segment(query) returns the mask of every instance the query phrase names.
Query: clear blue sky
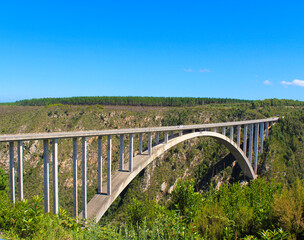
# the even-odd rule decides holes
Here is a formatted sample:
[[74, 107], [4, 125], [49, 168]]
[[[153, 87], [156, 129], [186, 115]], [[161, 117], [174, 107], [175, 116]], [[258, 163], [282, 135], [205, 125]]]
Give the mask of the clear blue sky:
[[304, 100], [304, 1], [296, 1], [246, 1], [190, 1], [148, 1], [76, 1], [17, 1], [0, 1], [0, 102], [13, 101], [21, 99], [48, 97], [92, 96], [167, 96], [210, 97], [252, 99], [280, 98]]

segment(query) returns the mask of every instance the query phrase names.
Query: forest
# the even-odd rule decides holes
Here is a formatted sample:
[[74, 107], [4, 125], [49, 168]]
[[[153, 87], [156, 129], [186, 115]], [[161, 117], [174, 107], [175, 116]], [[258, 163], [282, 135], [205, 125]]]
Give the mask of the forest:
[[[304, 105], [297, 101], [273, 99], [269, 100], [227, 103], [223, 105], [206, 105], [190, 107], [155, 108], [151, 109], [101, 107], [93, 104], [69, 106], [64, 103], [42, 106], [0, 106], [1, 133], [57, 131], [70, 131], [80, 128], [84, 130], [114, 128], [118, 126], [129, 127], [161, 126], [207, 122], [215, 122], [262, 118], [279, 115], [280, 121], [272, 127], [269, 137], [265, 141], [263, 154], [259, 155], [258, 179], [249, 182], [237, 169], [237, 164], [231, 164], [218, 173], [215, 166], [229, 154], [225, 148], [209, 139], [199, 139], [179, 145], [165, 154], [133, 181], [121, 197], [117, 199], [104, 218], [98, 224], [80, 219], [75, 219], [70, 215], [69, 189], [63, 185], [61, 191], [67, 193], [61, 201], [61, 209], [59, 215], [44, 214], [39, 184], [35, 179], [41, 177], [41, 153], [38, 143], [27, 143], [25, 151], [30, 160], [26, 171], [25, 180], [31, 188], [26, 194], [27, 200], [13, 204], [9, 200], [7, 167], [3, 164], [5, 157], [0, 154], [0, 238], [11, 239], [304, 239], [304, 233], [304, 143]], [[66, 173], [62, 174], [62, 183], [68, 176], [69, 168], [63, 161], [61, 171]], [[175, 187], [172, 192], [159, 190], [163, 182]], [[94, 194], [96, 187], [93, 180], [90, 192]], [[70, 153], [61, 151], [61, 158], [67, 157]], [[7, 151], [6, 145], [0, 145], [1, 151]], [[118, 164], [118, 158], [114, 156], [114, 164]], [[92, 140], [91, 149], [96, 147]], [[214, 170], [210, 177], [210, 169]], [[35, 154], [31, 149], [37, 149]], [[62, 141], [62, 145], [68, 144]]]

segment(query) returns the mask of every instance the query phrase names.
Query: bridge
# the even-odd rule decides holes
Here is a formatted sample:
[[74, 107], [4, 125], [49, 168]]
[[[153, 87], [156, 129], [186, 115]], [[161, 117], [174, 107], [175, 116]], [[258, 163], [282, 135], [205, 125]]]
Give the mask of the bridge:
[[[280, 118], [274, 117], [273, 118], [241, 121], [192, 125], [123, 129], [92, 131], [64, 132], [21, 134], [0, 135], [0, 142], [9, 142], [10, 196], [13, 203], [16, 201], [15, 190], [15, 158], [14, 154], [15, 150], [15, 141], [17, 144], [17, 152], [19, 188], [19, 200], [23, 201], [23, 142], [31, 140], [43, 140], [44, 181], [44, 208], [45, 212], [50, 212], [50, 200], [49, 145], [51, 141], [52, 147], [53, 181], [53, 213], [57, 214], [59, 210], [58, 175], [58, 139], [69, 138], [73, 138], [73, 184], [74, 216], [93, 219], [98, 222], [117, 197], [127, 186], [148, 164], [174, 146], [186, 140], [198, 137], [209, 137], [213, 138], [228, 148], [240, 166], [244, 175], [254, 180], [257, 176], [258, 154], [263, 152], [263, 146], [264, 138], [268, 136], [270, 127]], [[87, 146], [88, 138], [98, 137], [98, 190], [95, 196], [88, 203], [87, 194]], [[78, 172], [77, 143], [78, 138], [82, 138], [82, 211], [79, 215], [78, 204]], [[120, 148], [119, 170], [113, 176], [112, 171], [112, 136], [120, 136]], [[103, 187], [103, 158], [102, 147], [104, 137], [107, 137], [107, 171], [106, 186]], [[128, 166], [124, 166], [124, 139], [127, 134], [129, 141], [129, 147]], [[134, 157], [134, 136], [138, 136], [138, 141], [139, 145], [138, 154]], [[144, 135], [148, 135], [148, 145], [147, 149], [143, 149]], [[153, 137], [155, 137], [155, 145], [153, 146]], [[241, 133], [243, 134], [242, 140]]]

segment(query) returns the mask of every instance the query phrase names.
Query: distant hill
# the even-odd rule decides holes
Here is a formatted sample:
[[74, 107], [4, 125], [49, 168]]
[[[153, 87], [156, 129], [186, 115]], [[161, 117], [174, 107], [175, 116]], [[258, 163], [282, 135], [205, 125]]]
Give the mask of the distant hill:
[[82, 97], [55, 98], [47, 98], [33, 99], [17, 101], [15, 104], [24, 106], [28, 105], [33, 106], [41, 106], [53, 104], [76, 105], [97, 105], [95, 104], [104, 105], [119, 105], [142, 106], [192, 106], [210, 104], [223, 104], [227, 103], [231, 104], [236, 103], [247, 103], [253, 101], [247, 100], [234, 99], [224, 98], [201, 98], [179, 97], [150, 97], [128, 96], [123, 97], [113, 96], [105, 96], [87, 97]]
[[80, 96], [78, 97], [52, 98], [41, 98], [20, 100], [15, 102], [4, 103], [0, 103], [0, 105], [34, 106], [44, 106], [57, 104], [70, 105], [109, 105], [132, 106], [149, 106], [172, 107], [195, 106], [207, 105], [214, 104], [212, 105], [239, 104], [243, 104], [248, 105], [253, 107], [251, 108], [270, 106], [304, 106], [304, 102], [302, 101], [285, 99], [280, 99], [250, 100], [239, 99], [225, 98], [208, 98], [180, 97], [153, 97], [131, 96], [96, 96], [92, 97], [86, 96]]

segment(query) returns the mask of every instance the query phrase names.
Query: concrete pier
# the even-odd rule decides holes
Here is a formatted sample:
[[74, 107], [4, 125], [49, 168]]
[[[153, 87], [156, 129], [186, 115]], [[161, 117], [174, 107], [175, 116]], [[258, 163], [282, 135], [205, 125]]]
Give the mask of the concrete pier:
[[98, 179], [98, 192], [99, 194], [102, 193], [102, 181], [103, 177], [102, 179], [103, 167], [103, 158], [102, 153], [103, 155], [102, 148], [102, 136], [99, 136], [98, 139], [98, 177], [97, 175]]
[[239, 124], [237, 127], [237, 144], [240, 148], [241, 133], [241, 127]]
[[250, 124], [249, 140], [249, 144], [248, 155], [249, 162], [252, 163], [252, 152], [253, 148], [252, 150], [253, 146], [253, 128], [254, 128], [253, 124]]
[[22, 141], [18, 141], [18, 170], [19, 186], [19, 200], [22, 201], [23, 199], [23, 168], [23, 146]]
[[59, 203], [58, 186], [58, 139], [53, 139], [53, 212], [54, 214], [58, 214], [59, 210]]
[[74, 217], [77, 217], [78, 215], [78, 167], [77, 150], [77, 138], [73, 138], [73, 194], [74, 204], [73, 208], [74, 212]]
[[148, 154], [151, 155], [152, 153], [152, 133], [149, 133], [148, 144]]
[[254, 164], [254, 172], [257, 173], [257, 169], [258, 153], [258, 147], [259, 131], [259, 124], [255, 124], [255, 128], [254, 141], [254, 157], [255, 155]]
[[234, 139], [234, 128], [232, 125], [230, 128], [230, 140], [233, 141]]
[[10, 186], [11, 200], [14, 204], [15, 202], [15, 172], [14, 155], [14, 142], [10, 142], [9, 145], [9, 154], [10, 172]]
[[165, 132], [164, 137], [164, 143], [167, 144], [168, 142], [168, 132]]
[[139, 154], [142, 154], [143, 150], [142, 147], [143, 149], [143, 137], [142, 139], [143, 134], [141, 132], [139, 135]]
[[108, 136], [107, 153], [107, 195], [111, 195], [111, 180], [112, 164], [112, 135], [110, 135]]
[[84, 137], [82, 139], [82, 192], [83, 210], [83, 218], [86, 219], [87, 219], [87, 139], [88, 138]]
[[133, 134], [130, 134], [129, 137], [129, 172], [132, 172], [133, 170]]
[[48, 140], [44, 140], [44, 176], [44, 209], [45, 213], [50, 212], [50, 204], [49, 187], [49, 151]]
[[120, 158], [119, 165], [119, 169], [121, 172], [124, 168], [124, 136], [122, 133], [120, 136]]
[[269, 123], [267, 122], [265, 123], [266, 133], [266, 139], [268, 137], [269, 133]]
[[263, 148], [264, 134], [264, 123], [260, 123], [260, 151], [261, 155], [263, 152]]
[[226, 127], [222, 127], [222, 134], [225, 135], [226, 135]]
[[247, 125], [244, 125], [243, 141], [243, 151], [246, 156], [247, 150]]

